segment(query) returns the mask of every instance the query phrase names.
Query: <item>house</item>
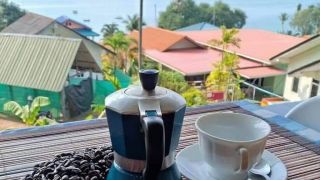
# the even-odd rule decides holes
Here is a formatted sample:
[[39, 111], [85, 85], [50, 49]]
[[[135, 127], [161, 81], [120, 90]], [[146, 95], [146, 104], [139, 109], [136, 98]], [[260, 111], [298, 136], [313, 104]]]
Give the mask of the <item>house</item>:
[[[183, 31], [175, 32], [158, 28], [147, 27], [143, 29], [143, 41], [144, 55], [148, 58], [160, 64], [162, 68], [172, 69], [184, 75], [187, 81], [204, 81], [207, 75], [211, 72], [214, 63], [221, 59], [221, 49], [210, 44], [211, 40], [221, 38], [221, 30], [199, 31]], [[228, 50], [237, 54], [240, 59], [239, 68], [236, 70], [244, 79], [271, 91], [280, 94], [283, 92], [283, 86], [280, 82], [285, 72], [281, 69], [273, 66], [269, 59], [274, 55], [289, 47], [302, 41], [303, 39], [260, 30], [241, 29], [238, 36], [241, 40], [240, 44], [240, 48], [232, 47]], [[138, 39], [138, 32], [134, 31], [129, 35], [135, 39]]]
[[211, 30], [218, 29], [217, 27], [209, 23], [205, 22], [202, 22], [194, 24], [181, 28], [180, 28], [174, 31], [194, 31], [207, 30]]
[[[2, 44], [0, 51], [0, 111], [4, 110], [2, 105], [8, 101], [13, 100], [24, 105], [28, 103], [29, 95], [33, 98], [37, 96], [44, 96], [49, 97], [51, 104], [47, 110], [53, 113], [57, 119], [62, 112], [65, 117], [70, 113], [70, 108], [74, 108], [76, 103], [81, 104], [83, 108], [83, 112], [90, 109], [93, 94], [92, 89], [92, 82], [89, 80], [84, 82], [77, 87], [70, 84], [69, 79], [69, 74], [71, 70], [93, 68], [90, 70], [100, 70], [99, 65], [91, 55], [83, 40], [60, 37], [39, 35], [10, 34], [4, 33], [0, 33], [0, 44]], [[71, 102], [69, 97], [73, 97], [77, 88], [81, 88], [78, 94], [78, 98], [73, 98]], [[80, 94], [87, 94], [85, 103]]]
[[93, 31], [92, 28], [91, 28], [84, 24], [76, 21], [66, 16], [61, 16], [57, 18], [56, 21], [61, 24], [77, 32], [82, 35], [92, 39], [94, 39], [94, 37], [98, 37], [99, 35], [99, 34]]
[[[10, 53], [16, 55], [5, 59], [0, 59], [1, 68], [5, 67], [0, 74], [4, 79], [0, 80], [0, 86], [2, 83], [4, 91], [0, 91], [0, 110], [2, 110], [2, 105], [9, 100], [16, 100], [25, 105], [28, 95], [34, 96], [43, 95], [54, 100], [50, 109], [56, 111], [56, 117], [59, 117], [60, 110], [67, 110], [61, 113], [66, 117], [84, 113], [90, 108], [91, 103], [102, 104], [105, 96], [115, 91], [113, 85], [109, 82], [103, 80], [102, 71], [102, 56], [112, 52], [105, 47], [88, 38], [80, 33], [60, 23], [53, 19], [33, 13], [28, 13], [1, 31], [9, 37], [10, 41], [5, 41], [1, 42], [8, 48], [2, 48], [3, 53], [2, 57], [6, 58], [3, 54]], [[45, 74], [51, 74], [50, 79], [46, 76], [42, 79], [35, 74], [25, 75], [28, 79], [21, 78], [22, 76], [12, 79], [20, 81], [11, 82], [13, 75], [19, 72], [31, 73], [32, 71], [41, 72], [39, 76]], [[129, 77], [121, 72], [115, 73], [120, 80], [121, 87], [126, 87], [131, 81]], [[67, 41], [78, 42], [79, 46], [72, 49], [67, 46], [60, 46], [59, 41]], [[13, 62], [20, 62], [25, 65], [27, 70], [22, 70], [20, 66], [17, 67], [8, 60], [13, 57], [17, 58]], [[88, 81], [92, 81], [93, 89], [93, 94], [90, 90]], [[15, 41], [12, 39], [16, 39], [17, 43], [26, 43], [24, 44], [17, 44], [17, 46], [9, 45]], [[45, 54], [40, 54], [41, 49], [46, 49]], [[29, 51], [35, 53], [35, 55], [26, 53]], [[78, 96], [72, 98], [72, 94], [78, 94]], [[34, 58], [29, 62], [26, 58]], [[3, 67], [2, 63], [10, 63]], [[83, 92], [87, 92], [87, 95], [80, 94]], [[75, 57], [69, 54], [74, 53]], [[59, 60], [60, 56], [65, 57]], [[11, 50], [7, 47], [13, 47]], [[68, 102], [68, 107], [65, 102]], [[61, 62], [62, 60], [67, 62]]]
[[[43, 35], [63, 37], [71, 38], [76, 39], [80, 39], [83, 41], [83, 45], [87, 48], [90, 53], [80, 57], [85, 59], [89, 58], [93, 58], [101, 69], [101, 56], [111, 52], [110, 50], [98, 43], [88, 38], [75, 30], [68, 27], [51, 18], [33, 13], [29, 12], [17, 20], [1, 31], [3, 33], [27, 34], [32, 35]], [[88, 68], [93, 68], [92, 66]], [[95, 69], [96, 71], [99, 69]]]
[[320, 82], [320, 33], [296, 45], [285, 50], [271, 58], [272, 63], [277, 64], [285, 64], [287, 67], [287, 73], [285, 83], [284, 93], [283, 94], [285, 98], [289, 100], [294, 101], [304, 100], [314, 96], [320, 95], [319, 80]]

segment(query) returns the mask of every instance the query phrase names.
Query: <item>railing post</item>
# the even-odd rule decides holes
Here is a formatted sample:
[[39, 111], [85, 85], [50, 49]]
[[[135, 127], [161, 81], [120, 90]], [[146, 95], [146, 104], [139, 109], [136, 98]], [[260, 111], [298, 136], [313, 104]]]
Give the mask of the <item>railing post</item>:
[[255, 100], [256, 88], [253, 87], [253, 95], [252, 100]]

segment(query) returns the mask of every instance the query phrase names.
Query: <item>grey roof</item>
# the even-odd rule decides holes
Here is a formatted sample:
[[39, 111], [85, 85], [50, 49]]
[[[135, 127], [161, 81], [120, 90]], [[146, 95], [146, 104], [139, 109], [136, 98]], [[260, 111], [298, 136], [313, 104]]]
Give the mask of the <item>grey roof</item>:
[[34, 13], [28, 12], [23, 16], [7, 27], [0, 32], [3, 33], [7, 33], [28, 34], [41, 34], [41, 31], [48, 27], [51, 24], [55, 22], [72, 32], [78, 35], [82, 38], [87, 40], [98, 46], [108, 52], [113, 52], [102, 45], [94, 41], [80, 33], [75, 30], [68, 27], [51, 18]]
[[36, 34], [38, 33], [49, 25], [54, 22], [54, 20], [50, 18], [37, 14], [28, 12], [23, 16], [5, 28], [0, 32], [5, 33], [10, 33], [29, 34]]
[[176, 30], [177, 31], [194, 31], [205, 30], [209, 30], [218, 29], [217, 27], [209, 23], [203, 22], [199, 23], [198, 23], [187, 26]]
[[60, 92], [63, 88], [69, 71], [72, 66], [81, 43], [81, 39], [75, 39], [56, 37], [51, 36], [31, 35], [7, 34], [0, 34], [0, 83], [8, 85], [24, 87], [49, 91]]

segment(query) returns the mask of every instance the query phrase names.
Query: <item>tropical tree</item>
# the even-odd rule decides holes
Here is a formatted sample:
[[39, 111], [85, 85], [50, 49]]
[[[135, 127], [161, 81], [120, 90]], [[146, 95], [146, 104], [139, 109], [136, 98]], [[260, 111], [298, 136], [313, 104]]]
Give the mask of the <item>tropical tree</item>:
[[166, 9], [165, 11], [160, 14], [159, 21], [159, 27], [168, 29], [173, 30], [180, 28], [197, 23], [204, 22], [212, 23], [218, 27], [223, 25], [229, 28], [235, 27], [240, 28], [244, 26], [246, 22], [246, 14], [242, 10], [238, 9], [231, 9], [229, 5], [224, 3], [220, 1], [217, 2], [212, 6], [206, 3], [202, 3], [198, 5], [192, 0], [181, 0], [179, 1], [172, 1]]
[[1, 16], [0, 25], [0, 30], [4, 29], [4, 28], [12, 23], [25, 14], [25, 11], [20, 8], [19, 6], [12, 2], [8, 2], [7, 0], [0, 0], [0, 18]]
[[222, 91], [229, 95], [230, 90], [233, 98], [232, 99], [242, 98], [243, 94], [241, 91], [239, 83], [240, 81], [240, 77], [238, 73], [234, 70], [238, 67], [239, 61], [239, 57], [234, 53], [229, 52], [228, 49], [230, 46], [234, 46], [239, 47], [240, 39], [236, 37], [238, 30], [236, 29], [227, 29], [224, 27], [221, 28], [222, 34], [221, 40], [214, 40], [210, 43], [214, 46], [220, 47], [222, 49], [221, 56], [221, 60], [216, 64], [214, 64], [214, 68], [210, 73], [206, 80], [206, 86], [209, 91]]
[[[138, 30], [139, 28], [139, 19], [140, 19], [138, 15], [136, 14], [135, 14], [131, 16], [129, 15], [128, 14], [126, 19], [121, 17], [117, 18], [123, 21], [121, 22], [124, 23], [126, 27], [127, 31], [129, 31]], [[142, 25], [146, 25], [145, 21], [144, 23], [143, 21]]]
[[[165, 11], [160, 14], [159, 21], [159, 27], [167, 29], [173, 30], [197, 23], [202, 22], [198, 16], [200, 15], [198, 6], [197, 6], [193, 0], [183, 0], [179, 1], [172, 1], [166, 9]], [[204, 11], [201, 15], [202, 16], [206, 16]]]
[[39, 96], [35, 98], [34, 97], [33, 101], [29, 104], [22, 106], [16, 102], [14, 101], [10, 101], [4, 104], [4, 111], [7, 112], [11, 113], [16, 116], [24, 122], [25, 124], [30, 125], [42, 126], [43, 125], [56, 124], [56, 120], [50, 119], [46, 117], [39, 117], [39, 114], [41, 107], [47, 106], [51, 103], [48, 97]]
[[104, 39], [109, 37], [113, 35], [117, 32], [119, 32], [119, 29], [117, 24], [113, 23], [109, 24], [105, 24], [102, 29], [101, 32], [103, 33], [103, 37]]
[[221, 1], [217, 1], [212, 8], [213, 15], [214, 17], [211, 22], [216, 26], [219, 27], [224, 26], [227, 28], [241, 28], [246, 24], [246, 20], [247, 16], [246, 16], [245, 12], [240, 9], [231, 9], [229, 5]]
[[316, 5], [312, 5], [304, 9], [297, 10], [292, 19], [290, 23], [290, 26], [294, 29], [301, 35], [306, 35], [315, 34], [320, 32], [320, 4]]
[[116, 32], [115, 34], [110, 37], [105, 39], [103, 44], [111, 48], [114, 53], [113, 58], [113, 62], [114, 68], [119, 67], [117, 68], [124, 69], [126, 62], [126, 58], [123, 57], [127, 52], [130, 46], [131, 41], [130, 38], [123, 33], [121, 32]]
[[281, 22], [282, 29], [282, 33], [285, 33], [284, 26], [285, 22], [287, 21], [289, 17], [287, 13], [281, 13], [279, 17], [279, 18]]

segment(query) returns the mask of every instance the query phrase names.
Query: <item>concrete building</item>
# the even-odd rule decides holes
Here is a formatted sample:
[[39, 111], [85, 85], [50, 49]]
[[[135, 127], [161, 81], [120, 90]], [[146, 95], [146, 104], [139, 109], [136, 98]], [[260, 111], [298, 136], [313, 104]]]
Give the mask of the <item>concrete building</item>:
[[314, 96], [320, 95], [319, 80], [320, 82], [320, 35], [318, 34], [286, 50], [275, 56], [271, 59], [274, 64], [285, 64], [287, 67], [287, 73], [285, 82], [285, 86], [283, 95], [287, 100], [295, 101], [304, 100]]

